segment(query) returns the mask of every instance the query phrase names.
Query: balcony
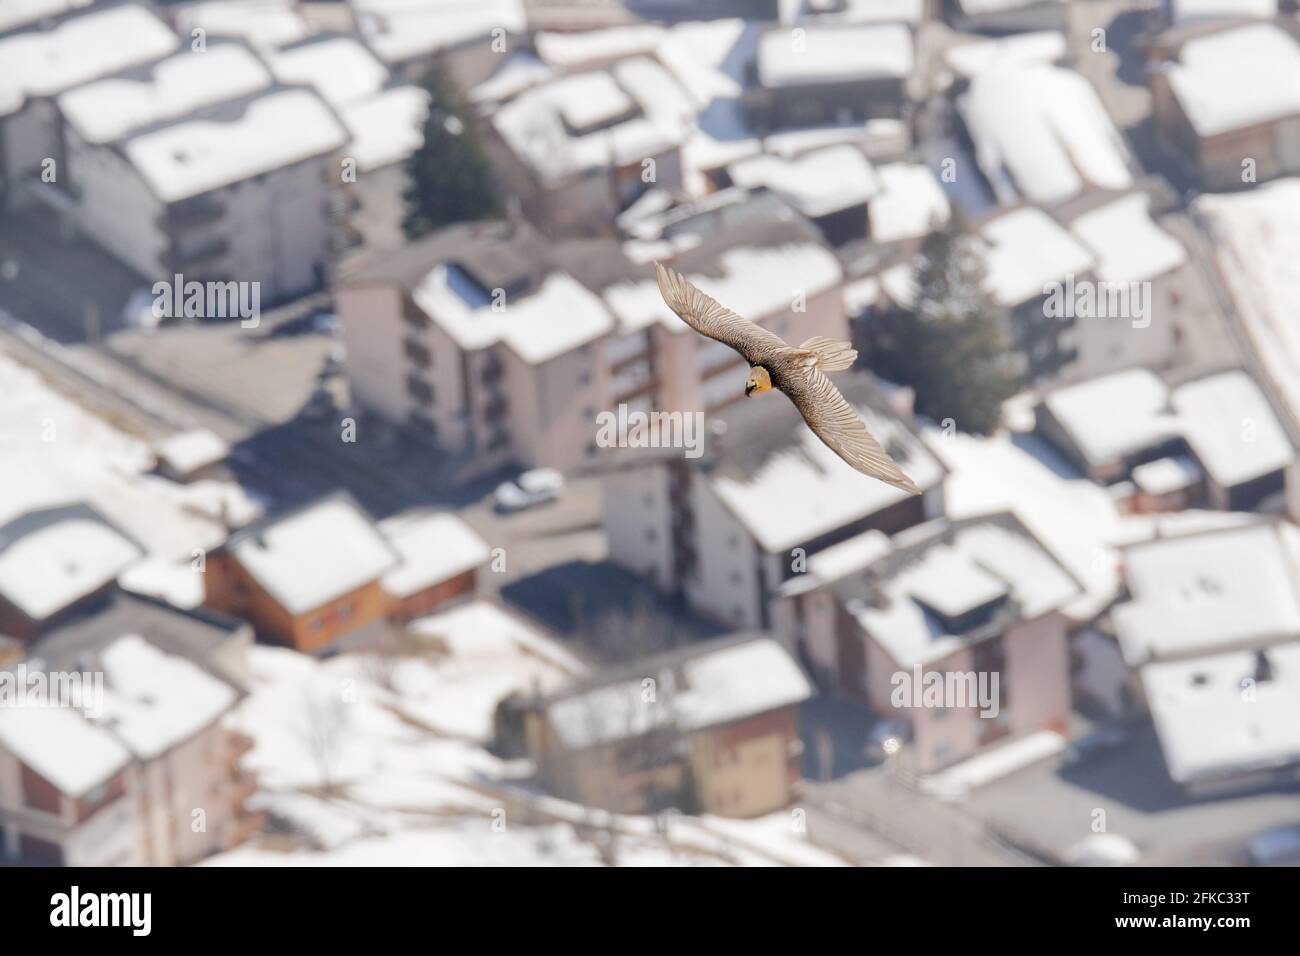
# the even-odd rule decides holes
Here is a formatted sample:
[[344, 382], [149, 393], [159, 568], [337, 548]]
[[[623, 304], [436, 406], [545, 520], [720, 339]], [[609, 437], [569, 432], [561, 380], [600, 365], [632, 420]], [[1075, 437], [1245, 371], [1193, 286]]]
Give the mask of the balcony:
[[403, 350], [408, 359], [416, 366], [422, 369], [428, 369], [431, 365], [431, 353], [427, 346], [414, 337], [408, 336], [403, 340]]
[[178, 273], [216, 271], [222, 259], [230, 250], [230, 242], [223, 237], [215, 236], [190, 248], [183, 249], [175, 245], [163, 256], [163, 265], [166, 270]]
[[481, 380], [485, 386], [494, 387], [502, 380], [504, 372], [503, 364], [495, 354], [489, 354], [484, 360], [481, 366]]
[[157, 217], [156, 224], [160, 230], [170, 233], [192, 229], [219, 221], [224, 216], [225, 208], [223, 204], [209, 196], [202, 196], [170, 205]]
[[658, 387], [651, 361], [639, 360], [630, 363], [611, 375], [609, 381], [609, 392], [616, 404]]

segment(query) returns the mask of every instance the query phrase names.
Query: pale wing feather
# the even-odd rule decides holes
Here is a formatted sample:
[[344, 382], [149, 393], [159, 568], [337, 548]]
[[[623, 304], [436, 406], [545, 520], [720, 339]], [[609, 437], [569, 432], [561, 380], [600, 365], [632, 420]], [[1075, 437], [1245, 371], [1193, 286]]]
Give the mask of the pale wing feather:
[[728, 345], [739, 353], [752, 365], [760, 365], [776, 351], [788, 348], [787, 344], [778, 336], [722, 306], [680, 274], [655, 262], [656, 277], [661, 294], [670, 308], [697, 332]]
[[826, 376], [816, 369], [809, 369], [803, 380], [787, 388], [787, 393], [815, 435], [856, 470], [913, 494], [920, 494], [920, 489], [897, 465], [866, 427], [858, 413]]

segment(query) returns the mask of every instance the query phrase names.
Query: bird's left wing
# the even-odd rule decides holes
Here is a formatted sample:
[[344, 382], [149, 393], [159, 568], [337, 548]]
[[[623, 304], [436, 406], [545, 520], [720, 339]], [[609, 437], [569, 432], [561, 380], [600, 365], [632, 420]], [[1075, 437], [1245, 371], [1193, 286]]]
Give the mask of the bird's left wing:
[[820, 370], [812, 369], [784, 389], [811, 429], [818, 438], [858, 471], [913, 494], [921, 493], [915, 482], [902, 471], [866, 427], [860, 416], [830, 380]]
[[665, 301], [672, 310], [697, 332], [721, 342], [736, 350], [752, 365], [762, 364], [774, 351], [787, 348], [787, 344], [778, 336], [722, 306], [680, 274], [656, 262], [655, 267], [658, 286]]

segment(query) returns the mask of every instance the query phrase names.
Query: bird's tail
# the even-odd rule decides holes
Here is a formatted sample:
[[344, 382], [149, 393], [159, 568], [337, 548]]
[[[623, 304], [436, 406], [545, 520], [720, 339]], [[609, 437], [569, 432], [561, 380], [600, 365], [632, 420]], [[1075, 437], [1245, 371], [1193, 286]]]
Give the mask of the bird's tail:
[[800, 349], [812, 353], [815, 358], [816, 367], [824, 371], [836, 371], [850, 368], [856, 360], [858, 353], [848, 342], [833, 340], [818, 336], [809, 339], [800, 345]]

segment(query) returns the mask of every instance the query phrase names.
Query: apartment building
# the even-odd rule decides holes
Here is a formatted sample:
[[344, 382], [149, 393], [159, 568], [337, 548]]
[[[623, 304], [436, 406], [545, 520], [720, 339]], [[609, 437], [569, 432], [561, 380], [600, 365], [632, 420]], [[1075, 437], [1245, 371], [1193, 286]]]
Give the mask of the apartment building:
[[71, 216], [86, 233], [144, 277], [163, 282], [180, 273], [188, 281], [259, 283], [259, 301], [266, 305], [321, 286], [332, 264], [334, 238], [331, 198], [341, 178], [336, 155], [349, 141], [347, 132], [329, 107], [309, 89], [273, 86], [265, 90], [222, 101], [186, 114], [180, 121], [157, 123], [80, 151], [74, 162], [77, 202]]
[[[23, 683], [42, 677], [51, 691], [73, 675], [84, 676], [83, 695], [73, 701], [26, 698], [16, 706], [0, 707], [0, 858], [19, 863], [78, 866], [186, 865], [239, 844], [264, 826], [264, 816], [249, 811], [244, 802], [256, 790], [256, 778], [239, 765], [253, 741], [222, 726], [225, 718], [242, 696], [243, 655], [252, 635], [246, 624], [204, 613], [183, 612], [161, 603], [117, 593], [110, 602], [49, 632], [5, 675]], [[97, 693], [90, 677], [103, 675]]]
[[684, 811], [750, 818], [788, 806], [800, 777], [801, 749], [796, 707], [812, 693], [806, 677], [782, 645], [762, 635], [741, 634], [689, 646], [603, 673], [563, 691], [521, 702], [528, 751], [546, 788], [560, 797], [622, 813], [645, 813], [675, 807]]
[[903, 117], [907, 101], [906, 86], [914, 68], [914, 44], [911, 32], [905, 24], [814, 24], [793, 29], [773, 29], [761, 35], [748, 73], [743, 108], [750, 126], [761, 131], [829, 125], [848, 125], [874, 119]]
[[1293, 36], [1273, 23], [1255, 23], [1215, 32], [1197, 31], [1173, 50], [1174, 59], [1156, 64], [1149, 71], [1155, 126], [1174, 155], [1187, 159], [1204, 190], [1229, 190], [1300, 172], [1300, 47]]
[[683, 177], [681, 147], [697, 110], [671, 73], [653, 58], [641, 56], [622, 60], [607, 69], [567, 75], [527, 88], [502, 103], [488, 105], [485, 145], [509, 192], [519, 197], [524, 215], [542, 231], [555, 237], [609, 235], [614, 217], [650, 187], [681, 188]]
[[[1079, 583], [1012, 513], [1007, 512], [953, 521], [938, 519], [888, 537], [877, 531], [867, 532], [809, 558], [806, 573], [790, 578], [781, 589], [800, 649], [823, 687], [861, 702], [879, 714], [905, 721], [910, 741], [901, 758], [912, 772], [927, 773], [965, 758], [993, 742], [1046, 729], [1064, 732], [1071, 708], [1067, 622], [1060, 610], [1082, 591]], [[963, 696], [926, 700], [922, 691], [933, 673], [948, 683], [959, 677]]]
[[282, 84], [310, 86], [334, 111], [348, 134], [349, 142], [340, 152], [335, 212], [339, 233], [336, 245], [339, 252], [361, 245], [387, 249], [403, 242], [404, 194], [410, 183], [404, 163], [423, 142], [423, 121], [428, 108], [428, 94], [423, 88], [397, 81], [383, 62], [356, 37], [334, 34], [320, 34], [265, 54], [271, 70]]
[[0, 77], [0, 208], [29, 205], [53, 193], [55, 202], [61, 194], [52, 186], [66, 182], [60, 118], [55, 99], [66, 90], [168, 55], [177, 49], [178, 39], [168, 26], [145, 6], [133, 3], [101, 3], [90, 7], [84, 2], [45, 4], [45, 13], [29, 17], [22, 7], [0, 13], [0, 62], [6, 65]]
[[336, 292], [354, 399], [365, 408], [418, 433], [481, 472], [510, 463], [570, 470], [596, 460], [597, 414], [616, 410], [716, 410], [743, 397], [745, 365], [732, 350], [696, 336], [662, 301], [647, 254], [655, 253], [729, 306], [797, 343], [815, 334], [847, 339], [839, 265], [811, 226], [786, 208], [782, 218], [759, 216], [667, 243], [622, 245], [608, 240], [549, 241], [521, 221], [453, 226], [392, 253], [363, 262], [342, 278]]
[[604, 515], [611, 560], [644, 577], [666, 594], [682, 596], [697, 613], [734, 627], [767, 630], [786, 640], [793, 638], [793, 623], [778, 602], [782, 583], [799, 574], [813, 555], [866, 531], [896, 532], [943, 514], [943, 467], [907, 424], [911, 410], [893, 407], [869, 374], [835, 375], [838, 386], [877, 438], [924, 493], [918, 497], [864, 476], [836, 457], [807, 428], [800, 415], [781, 395], [751, 399], [713, 415], [701, 458], [689, 460], [676, 448], [640, 455], [633, 450], [609, 455]]

